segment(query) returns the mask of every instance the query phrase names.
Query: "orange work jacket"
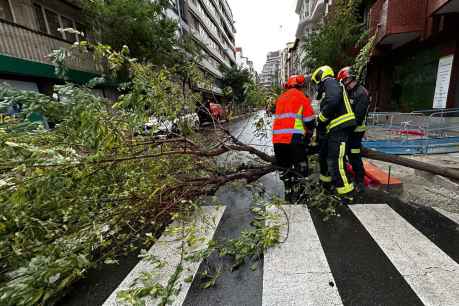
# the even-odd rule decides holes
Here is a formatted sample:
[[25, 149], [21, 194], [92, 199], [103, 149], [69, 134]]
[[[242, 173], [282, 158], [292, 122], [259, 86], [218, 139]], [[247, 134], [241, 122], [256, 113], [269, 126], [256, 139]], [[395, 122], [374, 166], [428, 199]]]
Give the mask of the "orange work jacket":
[[306, 137], [307, 129], [307, 125], [311, 126], [311, 124], [315, 119], [314, 113], [309, 98], [306, 97], [302, 91], [292, 88], [283, 93], [277, 100], [275, 113], [273, 116], [273, 136], [272, 138], [273, 144], [290, 144], [294, 134], [300, 134]]

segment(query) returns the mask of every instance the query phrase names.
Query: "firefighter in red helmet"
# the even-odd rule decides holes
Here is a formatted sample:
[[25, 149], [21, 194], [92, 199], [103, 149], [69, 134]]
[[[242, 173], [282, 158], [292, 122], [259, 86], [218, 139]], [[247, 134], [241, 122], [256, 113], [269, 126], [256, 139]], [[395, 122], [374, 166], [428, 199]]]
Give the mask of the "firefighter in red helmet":
[[286, 194], [290, 193], [288, 189], [293, 185], [293, 181], [297, 180], [299, 173], [303, 176], [308, 176], [307, 149], [314, 130], [315, 120], [314, 112], [311, 105], [310, 99], [305, 95], [301, 89], [305, 83], [305, 77], [301, 75], [290, 76], [286, 85], [287, 89], [284, 93], [279, 96], [276, 102], [275, 114], [273, 116], [273, 134], [272, 139], [276, 161], [276, 164], [284, 169], [281, 177], [286, 186]]
[[364, 190], [364, 177], [365, 173], [361, 154], [362, 140], [366, 131], [366, 120], [368, 112], [370, 100], [368, 90], [359, 83], [351, 67], [345, 67], [339, 71], [337, 78], [345, 87], [349, 97], [356, 119], [357, 126], [349, 136], [348, 145], [348, 159], [352, 166], [355, 176], [356, 187], [355, 188], [357, 192], [362, 193]]

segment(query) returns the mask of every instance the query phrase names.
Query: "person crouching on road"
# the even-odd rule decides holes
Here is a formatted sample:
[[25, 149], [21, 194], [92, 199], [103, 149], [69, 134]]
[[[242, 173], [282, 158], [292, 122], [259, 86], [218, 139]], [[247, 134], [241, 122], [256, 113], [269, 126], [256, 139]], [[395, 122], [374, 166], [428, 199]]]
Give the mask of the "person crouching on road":
[[290, 77], [286, 85], [286, 91], [279, 96], [275, 104], [275, 112], [273, 116], [273, 134], [272, 139], [276, 161], [277, 165], [286, 170], [280, 175], [286, 186], [294, 180], [299, 176], [308, 176], [307, 149], [314, 130], [315, 120], [314, 112], [309, 99], [300, 88], [304, 88], [305, 81], [305, 77], [301, 75]]
[[355, 128], [356, 124], [355, 116], [344, 86], [337, 81], [334, 77], [334, 73], [331, 67], [327, 66], [322, 66], [315, 70], [311, 78], [314, 83], [318, 86], [318, 95], [321, 99], [320, 106], [320, 111], [317, 122], [318, 135], [326, 135], [326, 146], [321, 149], [319, 158], [322, 160], [327, 160], [328, 173], [321, 166], [321, 174], [320, 178], [322, 182], [332, 182], [338, 195], [343, 203], [348, 203], [353, 201], [353, 193], [354, 187], [346, 171], [345, 160], [349, 136]]
[[350, 100], [356, 119], [357, 126], [350, 135], [348, 145], [348, 158], [355, 174], [355, 181], [356, 185], [355, 188], [358, 193], [363, 193], [365, 188], [364, 181], [365, 172], [361, 154], [362, 140], [366, 131], [366, 120], [370, 103], [369, 94], [366, 88], [359, 84], [351, 67], [345, 67], [339, 71], [337, 78], [345, 87], [349, 95]]

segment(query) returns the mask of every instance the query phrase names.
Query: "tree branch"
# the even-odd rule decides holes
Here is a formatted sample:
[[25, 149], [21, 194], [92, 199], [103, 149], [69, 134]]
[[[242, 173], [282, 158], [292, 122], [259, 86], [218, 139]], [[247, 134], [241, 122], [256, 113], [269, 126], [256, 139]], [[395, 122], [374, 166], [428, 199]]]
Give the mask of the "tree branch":
[[382, 152], [364, 149], [362, 151], [362, 156], [370, 159], [382, 161], [391, 163], [419, 170], [438, 175], [455, 180], [459, 180], [459, 170], [452, 169], [444, 167], [410, 159], [399, 156], [388, 154]]

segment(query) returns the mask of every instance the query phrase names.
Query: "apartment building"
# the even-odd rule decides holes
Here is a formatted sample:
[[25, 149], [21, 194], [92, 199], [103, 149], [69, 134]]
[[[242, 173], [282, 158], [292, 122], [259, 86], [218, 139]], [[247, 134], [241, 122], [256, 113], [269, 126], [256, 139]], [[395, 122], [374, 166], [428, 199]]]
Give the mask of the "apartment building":
[[264, 64], [262, 72], [260, 76], [260, 84], [265, 87], [270, 88], [273, 86], [281, 86], [281, 76], [280, 72], [281, 64], [281, 55], [282, 51], [274, 51], [268, 53], [266, 63]]
[[297, 0], [297, 3], [295, 11], [299, 16], [299, 21], [296, 33], [296, 46], [290, 50], [295, 53], [290, 57], [294, 58], [296, 67], [294, 69], [298, 73], [307, 75], [311, 73], [311, 70], [315, 67], [306, 67], [302, 65], [305, 54], [302, 52], [305, 42], [309, 35], [318, 30], [322, 24], [324, 18], [329, 11], [332, 4], [332, 0]]
[[243, 51], [241, 47], [237, 47], [236, 50], [236, 59], [237, 67], [240, 69], [245, 69], [249, 72], [252, 77], [252, 81], [256, 81], [256, 72], [255, 70], [253, 61], [250, 61], [249, 58], [244, 56]]
[[369, 22], [370, 32], [376, 36], [376, 48], [368, 68], [368, 85], [372, 95], [375, 110], [384, 110], [411, 111], [420, 109], [445, 108], [459, 108], [459, 0], [378, 0], [371, 6]]
[[[53, 65], [47, 56], [54, 50], [63, 47], [67, 48], [80, 38], [73, 34], [59, 32], [58, 28], [72, 28], [84, 31], [84, 26], [80, 23], [82, 10], [80, 0], [0, 0], [0, 82], [6, 82], [18, 88], [39, 91], [45, 93], [51, 93], [54, 85], [63, 81], [56, 78]], [[220, 84], [222, 75], [219, 69], [220, 64], [229, 67], [236, 64], [234, 47], [235, 41], [235, 30], [232, 12], [226, 0], [171, 0], [172, 8], [165, 13], [168, 17], [173, 18], [179, 22], [180, 28], [179, 35], [186, 32], [192, 34], [193, 38], [199, 43], [205, 56], [201, 63], [201, 67], [214, 84], [211, 90], [200, 88], [212, 95], [223, 93]], [[89, 57], [69, 60], [68, 65], [71, 69], [69, 73], [71, 81], [83, 83], [98, 75], [102, 70], [102, 66], [94, 64]]]
[[[62, 81], [57, 79], [54, 71], [54, 67], [47, 56], [54, 50], [64, 47], [66, 48], [79, 39], [75, 34], [58, 32], [58, 28], [73, 28], [81, 30], [85, 28], [79, 23], [82, 9], [78, 0], [0, 0], [0, 82], [4, 82], [21, 89], [37, 91], [47, 94], [51, 94], [53, 85]], [[102, 71], [102, 67], [95, 64], [88, 56], [86, 59], [73, 59], [68, 61], [70, 79], [75, 82], [86, 82]], [[99, 94], [104, 94], [102, 89]]]
[[193, 38], [201, 48], [204, 56], [200, 63], [201, 69], [205, 72], [208, 79], [213, 80], [213, 87], [211, 90], [198, 85], [198, 89], [213, 99], [222, 95], [222, 89], [221, 80], [223, 76], [219, 68], [222, 65], [228, 68], [236, 65], [235, 36], [236, 30], [234, 25], [234, 21], [231, 9], [226, 0], [177, 0], [173, 2], [173, 8], [169, 15], [176, 15], [180, 26], [181, 32], [191, 34]]

